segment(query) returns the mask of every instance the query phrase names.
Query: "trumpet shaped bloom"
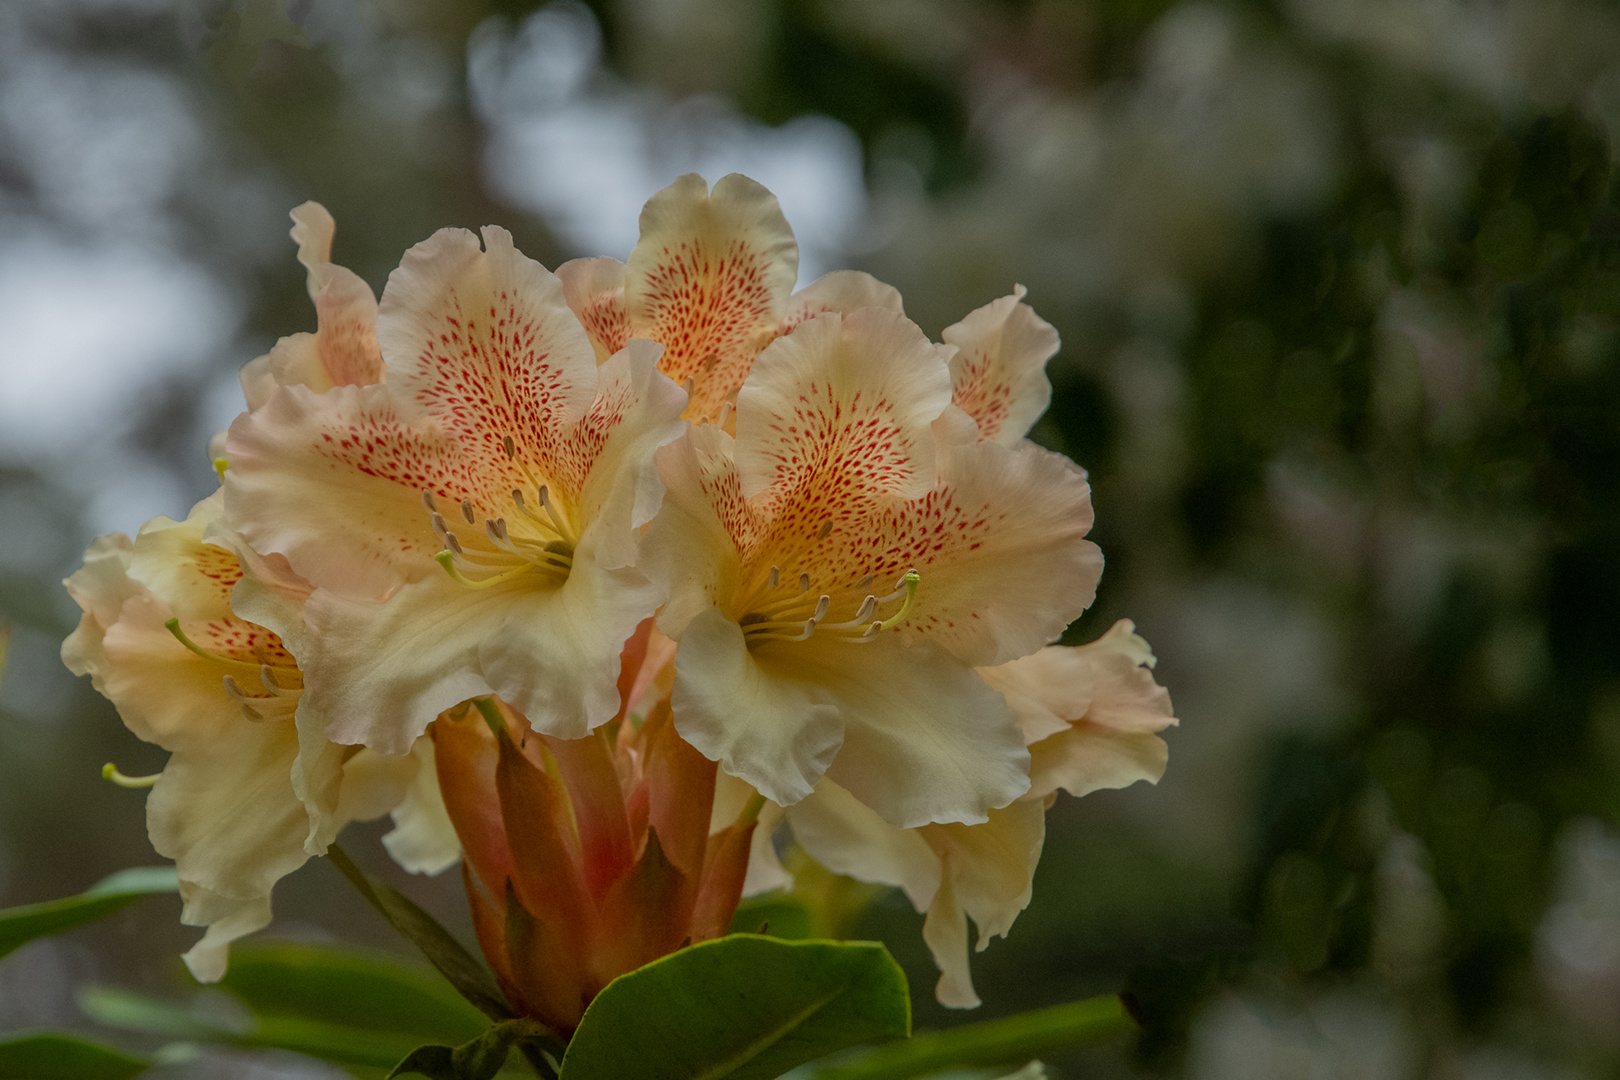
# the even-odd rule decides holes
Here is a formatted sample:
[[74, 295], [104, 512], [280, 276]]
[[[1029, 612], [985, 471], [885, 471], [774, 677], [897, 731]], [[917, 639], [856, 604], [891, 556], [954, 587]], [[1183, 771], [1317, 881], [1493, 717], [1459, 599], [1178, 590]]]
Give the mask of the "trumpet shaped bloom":
[[221, 506], [217, 495], [198, 504], [183, 523], [160, 517], [144, 525], [133, 543], [120, 533], [101, 538], [88, 550], [84, 566], [65, 583], [84, 611], [79, 627], [63, 645], [63, 660], [114, 702], [132, 732], [172, 752], [167, 766], [149, 781], [148, 826], [154, 848], [177, 863], [184, 903], [183, 921], [209, 929], [185, 959], [199, 980], [218, 979], [224, 970], [228, 943], [269, 923], [271, 887], [308, 858], [313, 822], [292, 780], [297, 767], [332, 793], [332, 831], [349, 819], [373, 817], [399, 807], [412, 794], [411, 825], [393, 836], [397, 849], [442, 867], [456, 857], [435, 842], [434, 793], [412, 786], [422, 758], [384, 759], [349, 747], [302, 762], [294, 714], [303, 692], [303, 676], [281, 635], [232, 611], [232, 600], [275, 621], [296, 613], [310, 589], [278, 560], [260, 559], [230, 543], [218, 530]]
[[670, 722], [667, 703], [660, 702], [640, 725], [627, 722], [572, 741], [532, 732], [524, 718], [493, 698], [441, 715], [432, 726], [441, 788], [466, 850], [463, 873], [478, 939], [504, 993], [517, 1013], [540, 1021], [566, 1039], [593, 998], [611, 979], [688, 944], [724, 935], [743, 890], [760, 800], [744, 807], [736, 819], [711, 832], [717, 767], [680, 739]]
[[817, 314], [875, 307], [901, 312], [901, 297], [896, 290], [859, 271], [835, 271], [794, 293], [799, 249], [774, 196], [760, 184], [736, 173], [723, 177], [712, 188], [697, 174], [687, 174], [651, 198], [640, 215], [641, 236], [626, 265], [609, 258], [577, 259], [558, 268], [569, 303], [591, 336], [598, 360], [605, 360], [633, 337], [655, 341], [665, 346], [659, 369], [691, 390], [688, 415], [692, 420], [722, 419], [760, 352], [771, 342]]
[[315, 589], [306, 606], [308, 706], [325, 719], [327, 737], [402, 755], [438, 713], [477, 695], [498, 693], [549, 734], [577, 738], [615, 715], [618, 649], [662, 597], [636, 567], [640, 526], [654, 515], [662, 495], [652, 457], [654, 448], [679, 436], [685, 395], [655, 369], [660, 349], [649, 341], [631, 341], [601, 366], [556, 277], [516, 251], [507, 232], [491, 226], [479, 240], [463, 230], [443, 230], [408, 253], [386, 288], [375, 325], [387, 371], [384, 383], [366, 386], [282, 386], [262, 407], [236, 420], [227, 441], [226, 501], [231, 523], [257, 551], [281, 554]]
[[780, 805], [796, 803], [825, 774], [899, 828], [935, 822], [978, 822], [1028, 789], [1028, 756], [1006, 703], [974, 670], [1031, 654], [1053, 639], [1091, 601], [1102, 562], [1096, 547], [1084, 538], [1092, 521], [1086, 477], [1064, 459], [1025, 442], [1012, 447], [977, 438], [963, 413], [952, 405], [951, 349], [932, 345], [913, 324], [889, 310], [867, 308], [812, 318], [762, 352], [738, 396], [735, 439], [713, 424], [698, 427], [658, 456], [669, 495], [649, 537], [650, 564], [671, 593], [658, 625], [679, 643], [673, 699], [676, 726], [689, 742]]

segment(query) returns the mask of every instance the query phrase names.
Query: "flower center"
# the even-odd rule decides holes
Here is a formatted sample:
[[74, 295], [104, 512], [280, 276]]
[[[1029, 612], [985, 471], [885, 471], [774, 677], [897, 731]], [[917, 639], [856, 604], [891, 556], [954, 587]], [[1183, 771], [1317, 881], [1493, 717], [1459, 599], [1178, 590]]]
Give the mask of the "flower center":
[[285, 719], [292, 717], [303, 688], [302, 674], [296, 666], [282, 662], [265, 649], [255, 646], [253, 661], [244, 660], [201, 647], [181, 629], [177, 618], [171, 618], [164, 623], [167, 630], [191, 652], [210, 661], [236, 670], [222, 676], [226, 695], [239, 706], [247, 719], [256, 722], [272, 719]]
[[[738, 620], [749, 646], [769, 641], [804, 641], [818, 633], [854, 643], [870, 642], [881, 631], [893, 628], [910, 615], [920, 583], [920, 575], [912, 568], [897, 581], [895, 590], [883, 596], [867, 593], [849, 618], [831, 622], [825, 621], [832, 610], [832, 596], [828, 593], [813, 594], [809, 573], [801, 573], [796, 584], [783, 582], [780, 567], [772, 564], [767, 572], [765, 589], [758, 593], [748, 612]], [[869, 573], [856, 586], [856, 592], [872, 585], [873, 576]], [[898, 601], [900, 606], [883, 617], [878, 617], [880, 610]]]
[[475, 529], [464, 539], [451, 529], [431, 492], [423, 490], [422, 499], [442, 548], [434, 557], [452, 578], [468, 588], [485, 588], [529, 573], [541, 573], [554, 585], [567, 579], [579, 538], [568, 513], [551, 498], [548, 485], [540, 480], [518, 459], [513, 438], [503, 437], [503, 450], [535, 493], [531, 502], [522, 487], [511, 488], [508, 516], [483, 514], [465, 497], [458, 506], [460, 518]]

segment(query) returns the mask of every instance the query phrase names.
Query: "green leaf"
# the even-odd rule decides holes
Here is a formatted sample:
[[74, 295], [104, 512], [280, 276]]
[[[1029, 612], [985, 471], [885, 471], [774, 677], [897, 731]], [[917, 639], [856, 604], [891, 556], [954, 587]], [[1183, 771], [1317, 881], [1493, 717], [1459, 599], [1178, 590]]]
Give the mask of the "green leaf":
[[907, 1041], [880, 1047], [852, 1062], [844, 1062], [815, 1072], [815, 1080], [911, 1080], [954, 1067], [1008, 1065], [1029, 1061], [1048, 1052], [1099, 1041], [1136, 1029], [1136, 1025], [1118, 995], [1107, 995], [1005, 1018], [917, 1036]]
[[99, 1044], [71, 1036], [55, 1034], [35, 1034], [0, 1040], [0, 1080], [125, 1080], [146, 1070], [152, 1063]]
[[455, 1048], [439, 1045], [418, 1047], [389, 1074], [389, 1079], [412, 1074], [420, 1074], [434, 1080], [491, 1080], [503, 1067], [513, 1046], [526, 1041], [535, 1047], [555, 1047], [548, 1028], [533, 1021], [518, 1019], [498, 1023], [490, 1027], [478, 1038]]
[[881, 944], [860, 942], [788, 941], [740, 933], [690, 947], [613, 980], [589, 1006], [563, 1060], [562, 1080], [723, 1080], [769, 1080], [801, 1064], [855, 1044], [907, 1035], [910, 1023], [909, 991], [903, 974]]
[[401, 1034], [416, 1040], [460, 1044], [478, 1038], [488, 1024], [484, 1016], [435, 974], [376, 952], [303, 943], [277, 942], [234, 947], [230, 967], [220, 985], [243, 1001], [257, 1016], [299, 1018], [369, 1031]]
[[174, 867], [129, 868], [113, 874], [79, 895], [52, 901], [0, 910], [0, 958], [35, 938], [60, 932], [104, 917], [145, 895], [178, 891], [178, 882]]
[[175, 1039], [248, 1049], [285, 1049], [340, 1064], [390, 1068], [415, 1047], [419, 1039], [398, 1033], [370, 1031], [295, 1017], [257, 1017], [238, 1027], [203, 1018], [184, 1006], [155, 1000], [132, 992], [102, 987], [89, 987], [79, 993], [79, 1006], [89, 1017], [105, 1025]]
[[428, 913], [392, 887], [360, 870], [337, 845], [328, 847], [328, 859], [398, 931], [411, 941], [460, 994], [491, 1019], [497, 1021], [511, 1019], [513, 1014], [488, 969]]

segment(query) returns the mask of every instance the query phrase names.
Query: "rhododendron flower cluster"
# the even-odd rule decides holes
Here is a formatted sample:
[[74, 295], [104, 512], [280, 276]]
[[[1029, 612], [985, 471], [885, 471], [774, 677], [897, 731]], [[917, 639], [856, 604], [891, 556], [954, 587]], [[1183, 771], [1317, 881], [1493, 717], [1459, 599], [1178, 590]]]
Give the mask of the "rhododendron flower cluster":
[[1024, 437], [1051, 397], [1044, 369], [1059, 340], [1014, 289], [931, 339], [904, 315], [899, 293], [862, 272], [836, 271], [795, 292], [797, 247], [773, 195], [735, 174], [713, 186], [687, 175], [648, 201], [629, 262], [594, 257], [549, 270], [518, 252], [504, 229], [443, 230], [408, 251], [378, 300], [360, 278], [330, 261], [333, 220], [313, 202], [292, 213], [319, 328], [284, 339], [242, 373], [247, 409], [211, 448], [223, 483], [186, 518], [98, 540], [67, 587], [85, 612], [63, 658], [115, 702], [131, 730], [173, 752], [151, 789], [147, 817], [154, 846], [179, 866], [187, 922], [209, 928], [187, 961], [201, 980], [221, 977], [228, 942], [267, 924], [274, 882], [328, 848], [347, 821], [392, 813], [386, 847], [406, 869], [436, 874], [459, 859], [480, 944], [514, 1010], [566, 1035], [607, 981], [669, 952], [726, 933], [741, 895], [790, 885], [776, 852], [790, 842], [832, 871], [901, 887], [922, 912], [946, 1005], [973, 1006], [967, 919], [976, 923], [980, 949], [1026, 906], [1052, 799], [1161, 776], [1167, 751], [1156, 733], [1175, 722], [1147, 645], [1125, 621], [1087, 647], [1051, 645], [1091, 602], [1102, 569], [1085, 472]]

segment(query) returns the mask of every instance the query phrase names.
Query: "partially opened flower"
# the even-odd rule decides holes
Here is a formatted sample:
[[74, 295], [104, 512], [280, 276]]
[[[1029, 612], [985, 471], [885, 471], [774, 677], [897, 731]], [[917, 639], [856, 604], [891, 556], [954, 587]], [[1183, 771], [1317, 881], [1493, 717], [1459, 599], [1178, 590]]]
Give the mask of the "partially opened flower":
[[662, 594], [636, 568], [640, 527], [655, 513], [662, 494], [651, 454], [678, 434], [685, 395], [656, 369], [658, 346], [634, 340], [600, 366], [557, 278], [513, 249], [509, 233], [486, 228], [483, 250], [470, 232], [446, 229], [411, 250], [389, 280], [376, 325], [388, 376], [380, 386], [282, 387], [259, 409], [238, 419], [227, 441], [226, 499], [231, 524], [259, 551], [281, 554], [316, 589], [306, 607], [308, 706], [326, 719], [328, 737], [402, 755], [438, 713], [474, 696], [495, 692], [547, 733], [577, 738], [615, 715], [617, 659], [622, 644], [659, 603]]
[[717, 767], [680, 739], [670, 722], [667, 702], [660, 702], [642, 722], [611, 725], [581, 739], [564, 740], [531, 731], [525, 718], [491, 698], [476, 704], [442, 714], [431, 727], [446, 805], [467, 850], [463, 873], [478, 939], [514, 1012], [540, 1021], [564, 1038], [573, 1031], [593, 997], [614, 978], [689, 944], [725, 934], [744, 887], [761, 799], [738, 809], [733, 818], [713, 829]]
[[1011, 447], [963, 435], [963, 414], [951, 405], [950, 349], [933, 346], [914, 325], [889, 310], [865, 308], [809, 320], [762, 352], [738, 396], [735, 440], [715, 425], [700, 426], [658, 456], [669, 495], [649, 537], [652, 565], [671, 591], [659, 627], [679, 642], [673, 700], [677, 728], [700, 750], [783, 806], [804, 798], [824, 773], [895, 826], [978, 821], [1028, 790], [1028, 758], [1007, 704], [974, 670], [1028, 655], [1055, 638], [1091, 601], [1102, 562], [1096, 547], [1084, 538], [1092, 521], [1086, 477], [1063, 458], [1026, 443]]
[[739, 173], [725, 176], [710, 189], [700, 176], [689, 173], [650, 198], [641, 215], [641, 237], [626, 265], [609, 258], [579, 259], [558, 268], [569, 302], [589, 332], [599, 360], [605, 360], [633, 337], [653, 340], [666, 347], [658, 367], [674, 380], [692, 388], [688, 416], [695, 421], [721, 418], [762, 350], [772, 341], [818, 313], [873, 307], [901, 311], [900, 293], [861, 271], [834, 271], [793, 293], [798, 264], [798, 246], [773, 194]]
[[183, 523], [160, 517], [144, 526], [133, 543], [119, 533], [101, 538], [87, 552], [85, 566], [65, 583], [85, 614], [62, 648], [65, 663], [113, 701], [133, 733], [172, 752], [163, 773], [149, 780], [148, 825], [154, 848], [177, 863], [187, 924], [208, 926], [207, 935], [185, 958], [198, 979], [217, 979], [224, 971], [227, 943], [269, 923], [271, 886], [307, 859], [315, 827], [292, 779], [297, 765], [331, 794], [331, 833], [347, 820], [378, 816], [411, 801], [407, 828], [396, 830], [395, 843], [416, 869], [441, 869], [455, 858], [453, 836], [447, 853], [433, 815], [436, 792], [413, 784], [423, 758], [410, 756], [390, 761], [349, 746], [300, 762], [300, 738], [293, 721], [304, 683], [296, 662], [280, 635], [233, 612], [232, 594], [249, 609], [295, 616], [309, 590], [283, 563], [233, 548], [219, 531], [220, 497], [200, 502]]

